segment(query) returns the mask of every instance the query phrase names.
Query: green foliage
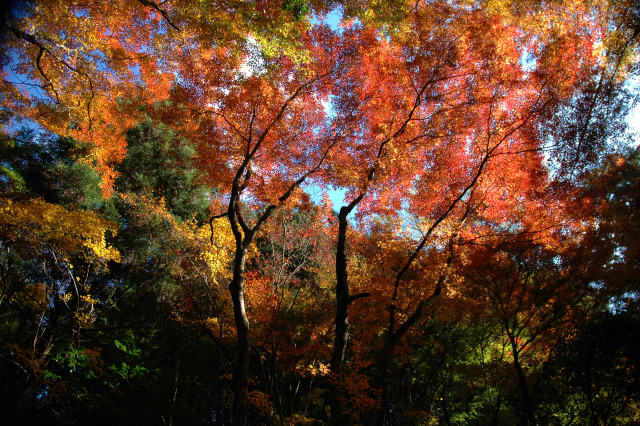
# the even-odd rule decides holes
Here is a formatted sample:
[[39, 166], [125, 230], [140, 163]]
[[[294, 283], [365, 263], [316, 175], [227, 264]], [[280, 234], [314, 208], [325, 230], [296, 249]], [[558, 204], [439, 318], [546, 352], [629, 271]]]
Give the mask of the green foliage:
[[[113, 387], [119, 387], [121, 381], [130, 382], [133, 378], [144, 379], [145, 374], [149, 373], [149, 369], [142, 365], [129, 363], [123, 361], [120, 365], [114, 364], [109, 366], [108, 369], [114, 373], [118, 378], [118, 382]], [[129, 359], [141, 358], [142, 350], [135, 348], [133, 339], [131, 339], [130, 350], [127, 346], [116, 339], [114, 343], [118, 349], [127, 354]], [[152, 377], [157, 379], [157, 374], [162, 371], [158, 368], [154, 370]]]
[[590, 190], [594, 197], [598, 194], [597, 212], [601, 223], [597, 231], [597, 236], [600, 240], [602, 249], [608, 248], [610, 255], [606, 265], [602, 269], [601, 277], [606, 284], [604, 291], [608, 296], [618, 298], [623, 306], [629, 300], [637, 299], [640, 292], [640, 287], [637, 278], [640, 273], [640, 248], [636, 241], [640, 231], [640, 151], [637, 147], [621, 155], [611, 155], [600, 169], [590, 175]]
[[304, 17], [309, 11], [309, 7], [305, 1], [306, 0], [286, 0], [284, 3], [283, 8], [288, 11], [292, 13], [295, 19], [298, 20]]
[[[91, 358], [84, 350], [77, 347], [72, 343], [70, 343], [65, 347], [56, 348], [51, 354], [51, 360], [59, 365], [62, 369], [66, 370], [70, 373], [89, 367], [91, 364]], [[45, 374], [45, 378], [60, 379], [60, 376], [46, 370], [42, 370]], [[95, 377], [95, 375], [91, 375], [91, 377]]]
[[[133, 424], [132, 420], [141, 418], [130, 413], [138, 403], [135, 398], [136, 392], [146, 392], [149, 397], [153, 399], [152, 387], [158, 383], [159, 368], [152, 371], [143, 364], [141, 351], [137, 349], [127, 349], [125, 345], [115, 340], [116, 351], [110, 350], [108, 344], [101, 348], [84, 348], [72, 343], [54, 348], [48, 358], [48, 369], [41, 370], [42, 378], [47, 385], [47, 391], [43, 398], [52, 400], [58, 409], [59, 420], [66, 423], [75, 419], [97, 418], [97, 424], [112, 424], [116, 422], [124, 424]], [[118, 410], [113, 410], [113, 404], [117, 401], [120, 407]], [[133, 345], [133, 337], [128, 337]]]
[[100, 189], [101, 179], [93, 167], [89, 152], [88, 146], [72, 139], [38, 132], [34, 130], [22, 129], [12, 139], [2, 139], [0, 150], [0, 188], [5, 195], [22, 198], [42, 197], [46, 202], [77, 206], [86, 209], [95, 209], [103, 204], [102, 194]]
[[157, 199], [164, 198], [169, 209], [175, 216], [185, 220], [195, 219], [201, 223], [208, 218], [207, 209], [215, 193], [214, 189], [201, 184], [202, 172], [196, 168], [196, 152], [192, 145], [164, 125], [147, 120], [126, 132], [128, 146], [126, 158], [115, 169], [121, 175], [116, 181], [116, 190], [123, 193], [131, 193], [150, 196]]

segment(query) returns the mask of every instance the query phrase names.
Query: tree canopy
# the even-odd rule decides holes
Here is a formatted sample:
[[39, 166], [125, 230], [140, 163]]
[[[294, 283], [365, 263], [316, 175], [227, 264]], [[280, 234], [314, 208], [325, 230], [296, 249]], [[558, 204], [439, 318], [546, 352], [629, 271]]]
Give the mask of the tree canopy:
[[627, 120], [635, 99], [640, 7], [635, 1], [304, 1], [107, 1], [24, 0], [7, 9], [0, 23], [2, 80], [0, 87], [0, 400], [7, 418], [14, 424], [110, 424], [451, 425], [634, 424], [640, 420], [636, 351], [624, 338], [638, 334], [638, 150]]

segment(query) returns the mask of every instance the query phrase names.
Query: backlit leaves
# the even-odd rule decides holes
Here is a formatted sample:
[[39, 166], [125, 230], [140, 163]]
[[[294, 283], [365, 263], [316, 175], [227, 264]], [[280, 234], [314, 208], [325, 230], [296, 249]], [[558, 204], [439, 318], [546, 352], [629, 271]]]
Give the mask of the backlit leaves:
[[0, 221], [3, 237], [7, 241], [27, 241], [32, 244], [48, 246], [64, 257], [78, 255], [91, 261], [103, 262], [120, 260], [120, 253], [107, 242], [107, 235], [116, 233], [116, 225], [104, 219], [94, 212], [70, 211], [60, 206], [47, 203], [40, 199], [34, 199], [26, 202], [15, 202], [11, 200], [3, 200], [0, 209]]

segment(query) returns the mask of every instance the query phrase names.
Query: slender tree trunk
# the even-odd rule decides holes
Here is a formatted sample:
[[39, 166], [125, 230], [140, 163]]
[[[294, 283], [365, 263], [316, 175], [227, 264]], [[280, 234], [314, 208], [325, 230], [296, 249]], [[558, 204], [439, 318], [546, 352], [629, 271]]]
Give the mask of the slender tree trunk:
[[339, 228], [336, 258], [336, 310], [334, 346], [330, 366], [332, 374], [332, 379], [330, 396], [331, 414], [333, 425], [340, 426], [351, 424], [344, 412], [342, 388], [343, 367], [349, 334], [348, 309], [350, 295], [349, 290], [346, 254], [346, 231], [348, 226], [347, 217], [352, 208], [342, 206], [339, 215]]
[[514, 336], [508, 331], [508, 336], [512, 347], [513, 357], [513, 363], [516, 373], [523, 398], [527, 417], [526, 420], [526, 424], [530, 426], [535, 426], [536, 424], [534, 405], [529, 392], [526, 379], [519, 358], [519, 354], [517, 344]]
[[[385, 389], [388, 370], [391, 363], [396, 346], [409, 330], [422, 316], [426, 308], [438, 298], [441, 292], [443, 283], [447, 275], [442, 275], [432, 295], [428, 298], [421, 301], [412, 315], [397, 328], [396, 332], [392, 331], [391, 324], [380, 355], [376, 364], [376, 371], [373, 382], [374, 388], [381, 391]], [[378, 409], [373, 407], [364, 414], [362, 424], [366, 426], [371, 426], [374, 424]]]
[[[275, 392], [278, 404], [278, 408], [279, 412], [280, 420], [281, 425], [284, 426], [285, 413], [284, 410], [282, 398], [278, 385], [277, 380], [278, 380], [277, 375], [274, 368], [273, 378], [274, 376], [273, 382], [272, 380], [273, 391]], [[274, 357], [275, 359], [275, 354]]]
[[236, 363], [233, 374], [233, 415], [232, 426], [246, 426], [247, 422], [247, 413], [248, 379], [250, 360], [250, 330], [245, 308], [245, 288], [244, 275], [246, 256], [246, 249], [243, 248], [236, 252], [236, 256], [234, 268], [234, 275], [229, 287], [233, 304], [235, 322], [237, 333], [237, 356]]
[[309, 388], [307, 394], [306, 392], [304, 411], [303, 410], [303, 415], [305, 418], [308, 414], [309, 400], [311, 392], [313, 388], [312, 386], [313, 384], [313, 377], [311, 377], [309, 383]]

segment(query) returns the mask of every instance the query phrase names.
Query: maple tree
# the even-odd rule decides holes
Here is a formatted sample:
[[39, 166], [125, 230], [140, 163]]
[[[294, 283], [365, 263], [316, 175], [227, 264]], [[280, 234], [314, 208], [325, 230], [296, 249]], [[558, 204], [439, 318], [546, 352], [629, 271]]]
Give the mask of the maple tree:
[[[508, 227], [535, 229], [534, 233], [541, 233], [543, 221], [560, 223], [558, 217], [521, 217], [519, 212], [536, 210], [541, 200], [538, 196], [549, 183], [541, 152], [545, 143], [537, 124], [553, 117], [571, 98], [573, 92], [597, 77], [599, 69], [597, 54], [587, 58], [582, 54], [584, 48], [593, 49], [594, 41], [585, 36], [575, 37], [578, 32], [595, 32], [588, 21], [566, 22], [571, 30], [541, 46], [528, 47], [531, 35], [491, 15], [437, 3], [417, 7], [405, 18], [404, 25], [388, 39], [368, 39], [361, 54], [361, 73], [351, 78], [346, 93], [335, 96], [336, 113], [347, 118], [355, 110], [364, 117], [347, 142], [350, 149], [330, 158], [334, 162], [330, 183], [351, 189], [347, 196], [350, 201], [340, 211], [336, 269], [338, 306], [332, 370], [340, 378], [348, 333], [348, 305], [354, 300], [349, 291], [345, 253], [347, 216], [358, 205], [360, 217], [371, 215], [411, 215], [419, 224], [416, 234], [407, 237], [410, 246], [404, 249], [408, 254], [387, 272], [388, 288], [376, 291], [387, 292], [389, 317], [386, 334], [373, 386], [382, 391], [387, 368], [397, 344], [440, 294], [449, 274], [456, 247], [466, 239], [485, 239], [490, 237], [478, 222], [502, 222], [494, 232], [498, 236]], [[442, 256], [421, 272], [419, 268], [424, 253], [439, 246]], [[414, 294], [399, 305], [412, 280], [431, 280], [430, 291], [424, 283], [418, 284], [422, 294]], [[340, 391], [335, 391], [332, 417], [342, 418]], [[527, 70], [521, 62], [522, 50], [529, 51], [537, 66]], [[372, 424], [376, 411], [373, 407], [363, 421]], [[358, 170], [352, 166], [354, 156], [362, 166]], [[558, 203], [560, 199], [546, 198], [545, 203]], [[400, 305], [406, 313], [398, 317]], [[569, 69], [582, 71], [567, 75]]]
[[[598, 239], [615, 232], [632, 275], [634, 252], [623, 233], [595, 224], [624, 214], [625, 206], [605, 207], [611, 164], [597, 185], [588, 186], [612, 137], [623, 132], [631, 95], [624, 83], [636, 73], [637, 8], [634, 3], [582, 2], [381, 2], [263, 1], [232, 3], [218, 1], [87, 3], [47, 0], [22, 3], [2, 24], [4, 77], [0, 97], [9, 129], [22, 119], [58, 135], [58, 154], [49, 141], [17, 144], [14, 136], [2, 137], [2, 247], [8, 250], [3, 296], [21, 306], [16, 291], [40, 302], [44, 327], [54, 329], [57, 318], [75, 317], [74, 331], [57, 335], [55, 359], [44, 348], [24, 359], [25, 342], [11, 343], [26, 373], [49, 384], [51, 398], [61, 401], [92, 383], [98, 394], [110, 391], [95, 384], [93, 373], [115, 386], [134, 372], [141, 386], [155, 362], [168, 372], [158, 396], [171, 402], [161, 415], [170, 424], [180, 411], [181, 393], [206, 395], [220, 419], [236, 425], [313, 415], [337, 425], [376, 424], [388, 415], [394, 385], [388, 372], [400, 369], [409, 383], [401, 398], [409, 408], [413, 374], [455, 368], [414, 358], [438, 353], [419, 349], [433, 323], [442, 342], [466, 342], [440, 353], [463, 361], [462, 349], [490, 340], [501, 365], [511, 362], [523, 402], [523, 422], [536, 423], [536, 408], [525, 369], [551, 362], [544, 349], [584, 299], [600, 266], [617, 251], [613, 244], [578, 257], [575, 246], [596, 247]], [[23, 253], [33, 253], [46, 276], [52, 255], [57, 265], [46, 297], [34, 279], [23, 280]], [[347, 194], [335, 217], [304, 190], [342, 188]], [[205, 385], [196, 376], [198, 357], [184, 354], [187, 340], [215, 354]], [[91, 329], [99, 318], [117, 323], [137, 317], [143, 325], [127, 336]], [[458, 312], [473, 294], [482, 295], [472, 314], [483, 319], [486, 330], [464, 327], [473, 319]], [[452, 390], [432, 391], [431, 380], [419, 379], [433, 399], [440, 395], [448, 422], [447, 399], [457, 398]], [[171, 340], [136, 338], [144, 328], [170, 330]], [[324, 15], [339, 7], [344, 14], [340, 29], [321, 23]], [[83, 269], [86, 290], [71, 293], [74, 272]], [[168, 353], [169, 364], [158, 364], [149, 353], [154, 344]], [[426, 421], [427, 411], [410, 409], [405, 421]], [[102, 374], [100, 363], [127, 358], [123, 365]], [[309, 409], [323, 392], [331, 410]], [[479, 334], [466, 339], [454, 334], [455, 324]], [[229, 381], [232, 402], [213, 393]], [[59, 385], [62, 376], [77, 385], [72, 392]], [[493, 381], [497, 393], [507, 392], [505, 382]], [[79, 344], [87, 333], [97, 336], [90, 345]], [[80, 408], [60, 402], [67, 416]], [[329, 308], [327, 296], [335, 287], [335, 306]], [[501, 403], [492, 406], [494, 421], [500, 415]], [[122, 315], [114, 315], [114, 302], [123, 306]], [[617, 294], [637, 289], [621, 284]], [[510, 306], [516, 293], [522, 304]]]

